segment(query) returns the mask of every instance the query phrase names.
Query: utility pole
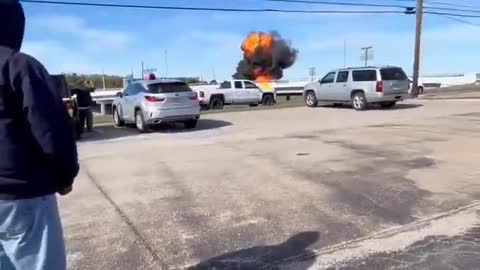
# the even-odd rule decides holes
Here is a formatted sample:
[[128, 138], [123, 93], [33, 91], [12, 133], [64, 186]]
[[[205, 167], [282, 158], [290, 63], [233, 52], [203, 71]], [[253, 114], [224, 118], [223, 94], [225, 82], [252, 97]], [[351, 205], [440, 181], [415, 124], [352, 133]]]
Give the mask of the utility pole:
[[416, 15], [416, 27], [415, 44], [413, 72], [412, 94], [414, 97], [418, 96], [419, 73], [420, 69], [420, 63], [421, 41], [421, 36], [423, 20], [423, 0], [417, 0]]
[[143, 80], [145, 71], [144, 63], [142, 60], [141, 67], [141, 77]]
[[102, 68], [102, 78], [103, 88], [105, 91], [106, 87], [105, 76], [104, 68]]
[[368, 55], [369, 57], [368, 51], [374, 48], [371, 46], [367, 46], [369, 47], [364, 47], [360, 49], [366, 53], [364, 54], [365, 60], [365, 67], [368, 67]]
[[217, 81], [216, 80], [216, 77], [215, 68], [216, 67], [212, 66], [212, 70], [213, 80]]
[[313, 80], [314, 82], [316, 75], [316, 69], [315, 67], [311, 67], [310, 69], [309, 67], [309, 74], [312, 82]]
[[165, 76], [167, 79], [169, 71], [168, 68], [169, 70], [168, 63], [168, 52], [169, 51], [165, 50], [165, 71], [166, 75]]

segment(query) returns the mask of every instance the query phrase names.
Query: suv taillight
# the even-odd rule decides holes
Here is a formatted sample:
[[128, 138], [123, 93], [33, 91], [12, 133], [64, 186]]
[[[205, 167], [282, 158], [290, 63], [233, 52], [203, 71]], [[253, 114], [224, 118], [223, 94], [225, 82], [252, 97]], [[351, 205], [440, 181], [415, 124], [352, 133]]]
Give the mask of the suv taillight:
[[189, 98], [192, 100], [198, 100], [198, 95], [195, 91], [194, 94], [194, 95]]
[[376, 92], [379, 93], [383, 93], [383, 82], [381, 81], [377, 81], [376, 88]]
[[153, 96], [145, 96], [145, 99], [149, 102], [162, 102], [166, 100], [166, 98], [160, 98]]

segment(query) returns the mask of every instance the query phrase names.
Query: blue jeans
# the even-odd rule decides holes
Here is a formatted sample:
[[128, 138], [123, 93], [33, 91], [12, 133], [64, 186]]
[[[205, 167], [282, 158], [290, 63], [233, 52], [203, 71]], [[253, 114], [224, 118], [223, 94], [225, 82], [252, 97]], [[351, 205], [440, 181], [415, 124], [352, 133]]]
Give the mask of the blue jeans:
[[62, 228], [55, 194], [47, 196], [21, 200], [11, 201], [0, 201], [0, 270], [66, 270], [66, 259]]

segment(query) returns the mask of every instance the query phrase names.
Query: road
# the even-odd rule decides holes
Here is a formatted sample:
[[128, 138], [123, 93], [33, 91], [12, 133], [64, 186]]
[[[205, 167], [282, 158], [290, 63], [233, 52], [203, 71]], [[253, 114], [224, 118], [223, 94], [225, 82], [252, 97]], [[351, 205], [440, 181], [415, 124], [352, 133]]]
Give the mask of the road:
[[197, 130], [187, 131], [175, 126], [164, 127], [152, 133], [140, 135], [129, 129], [99, 128], [78, 145], [82, 169], [73, 194], [60, 200], [60, 204], [67, 242], [69, 269], [370, 269], [478, 269], [480, 246], [479, 224], [480, 174], [480, 101], [437, 101], [417, 100], [402, 104], [395, 109], [357, 112], [347, 108], [294, 108], [247, 112], [224, 113], [204, 116]]

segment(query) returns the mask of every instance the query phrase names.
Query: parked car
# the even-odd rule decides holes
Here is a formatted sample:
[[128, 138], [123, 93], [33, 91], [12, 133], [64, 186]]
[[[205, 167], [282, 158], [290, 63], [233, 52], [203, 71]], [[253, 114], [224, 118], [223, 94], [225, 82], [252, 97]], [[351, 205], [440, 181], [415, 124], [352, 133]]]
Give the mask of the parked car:
[[319, 81], [307, 84], [304, 89], [304, 96], [305, 102], [308, 107], [313, 107], [317, 106], [319, 102], [323, 102], [336, 104], [341, 103], [351, 103], [355, 110], [366, 110], [370, 104], [379, 104], [385, 108], [393, 107], [398, 102], [410, 98], [409, 89], [409, 80], [402, 68], [390, 66], [384, 67], [374, 67], [350, 68], [335, 70], [330, 72]]
[[136, 81], [131, 84], [122, 92], [117, 93], [117, 98], [114, 100], [112, 108], [113, 112], [113, 122], [116, 127], [122, 126], [126, 123], [135, 123], [137, 129], [141, 132], [147, 131], [151, 126], [166, 122], [183, 122], [186, 128], [190, 129], [195, 128], [200, 117], [200, 108], [197, 94], [184, 82], [176, 80], [158, 80], [144, 80]]
[[255, 82], [247, 80], [226, 80], [219, 85], [192, 86], [193, 88], [198, 94], [201, 106], [207, 109], [219, 110], [223, 109], [224, 105], [247, 105], [256, 106], [260, 104], [267, 106], [275, 105], [275, 96], [273, 90], [271, 91], [262, 90]]

